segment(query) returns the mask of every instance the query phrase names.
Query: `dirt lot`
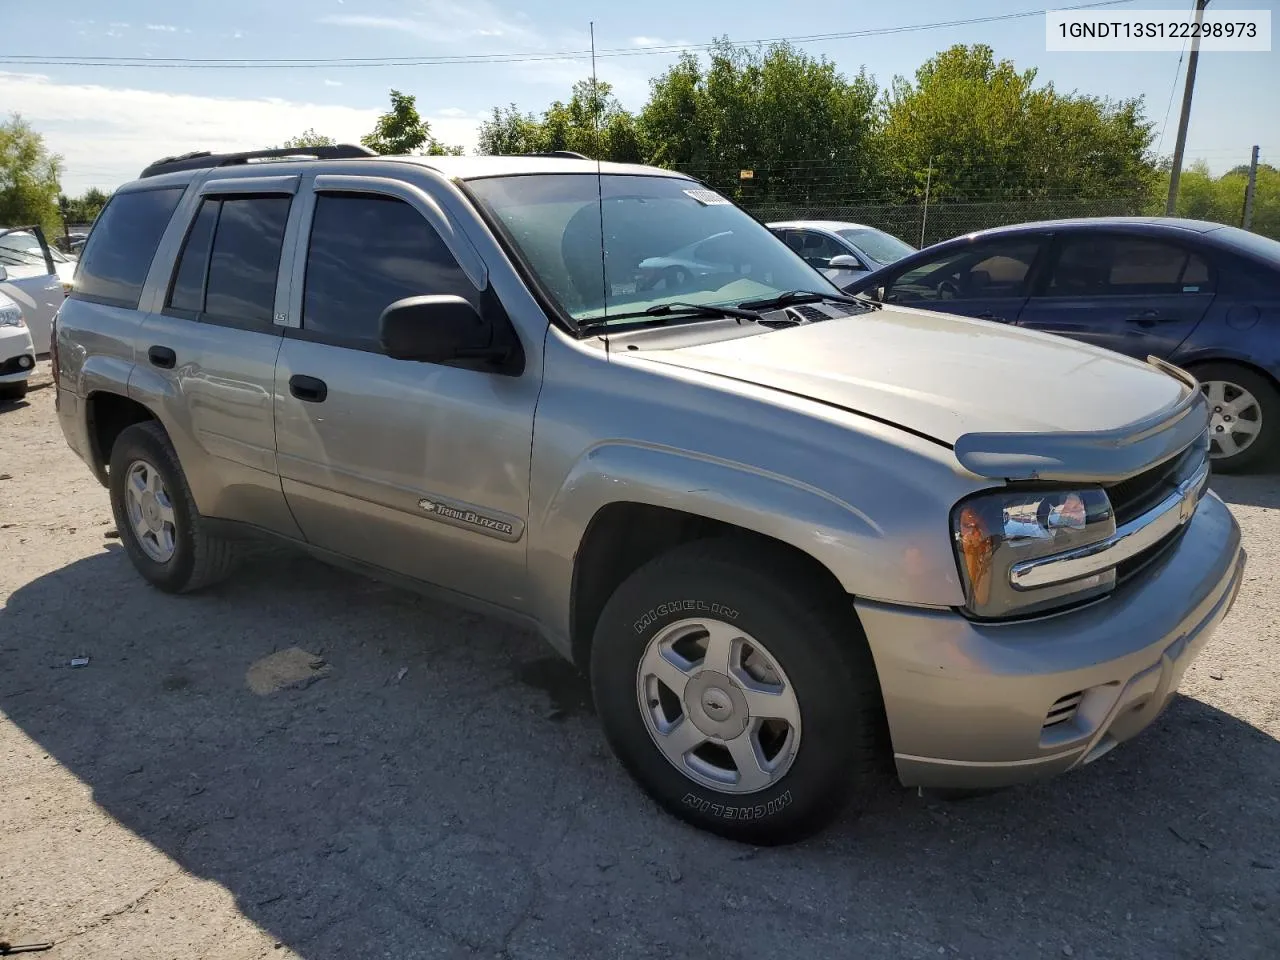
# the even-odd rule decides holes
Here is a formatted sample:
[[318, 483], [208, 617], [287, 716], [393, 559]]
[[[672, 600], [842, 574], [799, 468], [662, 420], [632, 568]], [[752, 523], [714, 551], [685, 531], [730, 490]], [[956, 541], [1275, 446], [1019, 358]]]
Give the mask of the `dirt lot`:
[[[890, 788], [868, 814], [797, 847], [756, 851], [698, 833], [658, 812], [607, 754], [581, 681], [533, 636], [290, 556], [265, 555], [211, 594], [175, 599], [143, 585], [114, 537], [106, 494], [63, 444], [48, 387], [0, 413], [0, 940], [56, 942], [48, 958], [516, 958], [698, 957], [733, 958], [1276, 957], [1280, 927], [1280, 478], [1216, 480], [1243, 525], [1252, 568], [1236, 608], [1186, 679], [1182, 697], [1150, 732], [1088, 768], [1058, 781], [949, 805]], [[280, 677], [303, 677], [296, 687], [278, 689]]]

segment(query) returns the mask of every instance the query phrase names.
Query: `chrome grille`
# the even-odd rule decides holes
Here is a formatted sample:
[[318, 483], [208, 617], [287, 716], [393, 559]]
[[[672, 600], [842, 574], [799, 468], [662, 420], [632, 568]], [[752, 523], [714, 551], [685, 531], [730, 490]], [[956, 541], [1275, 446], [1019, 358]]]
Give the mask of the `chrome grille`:
[[1114, 512], [1117, 526], [1123, 525], [1157, 504], [1175, 490], [1179, 484], [1192, 476], [1208, 457], [1207, 432], [1198, 441], [1176, 456], [1131, 477], [1105, 487]]

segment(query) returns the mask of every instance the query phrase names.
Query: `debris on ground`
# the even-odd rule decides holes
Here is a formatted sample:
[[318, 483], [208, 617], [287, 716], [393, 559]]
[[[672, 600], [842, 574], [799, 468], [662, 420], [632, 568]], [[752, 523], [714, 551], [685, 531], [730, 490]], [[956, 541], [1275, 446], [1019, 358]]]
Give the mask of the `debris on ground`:
[[75, 657], [70, 660], [68, 664], [70, 667], [75, 668], [87, 666], [90, 662], [90, 657]]
[[267, 695], [288, 689], [301, 690], [329, 675], [330, 671], [325, 659], [296, 646], [263, 657], [250, 666], [246, 675], [247, 686], [257, 695]]

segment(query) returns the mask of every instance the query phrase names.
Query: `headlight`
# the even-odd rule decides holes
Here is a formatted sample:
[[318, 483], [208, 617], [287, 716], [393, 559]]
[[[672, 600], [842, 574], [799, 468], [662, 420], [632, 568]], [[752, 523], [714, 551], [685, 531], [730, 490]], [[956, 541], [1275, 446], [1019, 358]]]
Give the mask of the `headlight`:
[[1115, 585], [1114, 569], [1064, 583], [1030, 589], [1014, 588], [1009, 573], [1015, 564], [1094, 544], [1111, 536], [1117, 528], [1109, 499], [1100, 488], [1069, 490], [998, 490], [980, 494], [959, 503], [952, 512], [953, 538], [970, 614], [987, 620], [1026, 615], [1088, 598], [1108, 591]]
[[22, 312], [16, 305], [7, 307], [0, 307], [0, 327], [11, 326], [21, 327], [25, 325]]

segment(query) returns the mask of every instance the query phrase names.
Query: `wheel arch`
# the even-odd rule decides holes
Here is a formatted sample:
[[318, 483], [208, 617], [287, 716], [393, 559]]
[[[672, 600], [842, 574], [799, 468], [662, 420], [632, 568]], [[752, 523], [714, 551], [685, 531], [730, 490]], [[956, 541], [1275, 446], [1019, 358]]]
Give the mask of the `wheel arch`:
[[108, 471], [112, 448], [119, 435], [128, 427], [136, 423], [159, 420], [155, 412], [145, 405], [121, 393], [108, 389], [99, 389], [91, 392], [85, 398], [85, 413], [87, 433], [92, 461], [90, 465], [96, 477], [104, 487], [109, 485]]

